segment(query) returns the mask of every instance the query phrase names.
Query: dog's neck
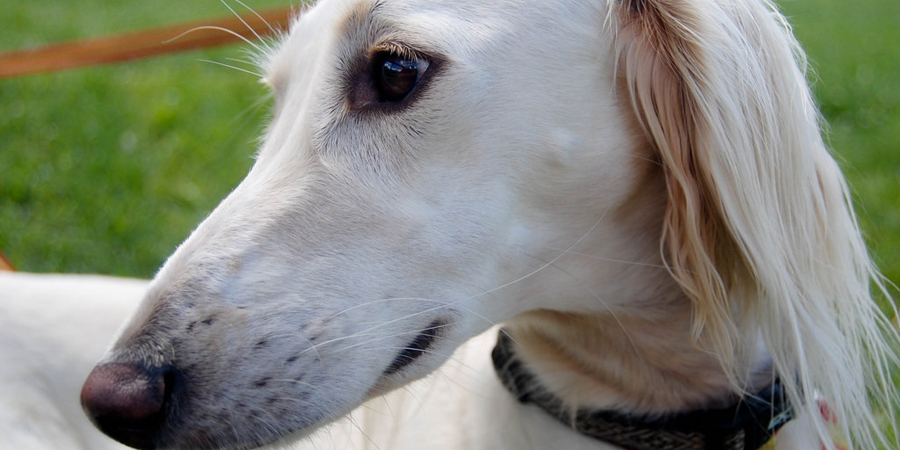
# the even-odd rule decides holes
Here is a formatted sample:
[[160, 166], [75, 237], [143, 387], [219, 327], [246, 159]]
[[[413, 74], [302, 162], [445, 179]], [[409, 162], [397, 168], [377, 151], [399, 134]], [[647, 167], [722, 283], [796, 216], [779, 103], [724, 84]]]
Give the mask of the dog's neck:
[[[691, 335], [689, 306], [663, 305], [654, 310], [648, 307], [638, 316], [603, 314], [576, 314], [541, 310], [523, 314], [508, 322], [506, 326], [515, 341], [518, 355], [544, 388], [559, 397], [564, 404], [574, 409], [611, 410], [629, 414], [663, 414], [693, 410], [724, 407], [735, 403], [739, 397], [717, 358], [694, 343]], [[768, 370], [768, 358], [762, 349], [747, 364], [754, 375], [745, 388], [750, 392], [772, 381], [772, 377]]]
[[[504, 327], [512, 334], [519, 357], [545, 389], [553, 393], [571, 408], [613, 410], [628, 414], [660, 414], [729, 406], [740, 399], [739, 387], [752, 394], [771, 383], [770, 358], [761, 341], [756, 347], [742, 349], [744, 355], [736, 355], [734, 374], [749, 374], [748, 379], [736, 380], [728, 375], [716, 355], [696, 341], [692, 328], [693, 304], [664, 265], [659, 245], [667, 203], [665, 178], [649, 144], [634, 152], [645, 156], [636, 160], [635, 183], [627, 200], [604, 216], [603, 221], [616, 222], [615, 234], [597, 232], [582, 240], [591, 253], [604, 254], [605, 259], [579, 259], [580, 267], [596, 271], [595, 276], [587, 275], [591, 290], [565, 289], [572, 279], [563, 276], [561, 291], [573, 298], [556, 295], [551, 303], [535, 304], [536, 308], [506, 321]], [[615, 291], [604, 290], [606, 284], [617, 286]], [[575, 273], [579, 267], [568, 267], [566, 273]]]

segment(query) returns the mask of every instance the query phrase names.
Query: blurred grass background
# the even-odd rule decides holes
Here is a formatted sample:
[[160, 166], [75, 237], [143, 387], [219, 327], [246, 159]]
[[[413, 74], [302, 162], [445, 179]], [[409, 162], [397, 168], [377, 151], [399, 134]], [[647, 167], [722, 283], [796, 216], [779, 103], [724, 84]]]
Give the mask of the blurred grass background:
[[[245, 67], [229, 58], [250, 59], [245, 46], [231, 46], [216, 50], [192, 52], [129, 63], [0, 81], [0, 247], [19, 271], [98, 273], [150, 277], [181, 240], [246, 175], [267, 110], [266, 89], [251, 75], [198, 60], [205, 59]], [[0, 18], [0, 51], [231, 15], [226, 6], [215, 0], [185, 1], [84, 0], [78, 2], [43, 0], [39, 2], [7, 2]], [[284, 0], [253, 0], [245, 3], [258, 10], [291, 4]]]
[[[252, 75], [198, 60], [205, 59], [235, 64], [230, 58], [247, 58], [246, 46], [232, 46], [217, 50], [193, 52], [123, 64], [0, 81], [0, 248], [21, 271], [97, 273], [149, 277], [186, 235], [246, 173], [268, 110], [267, 92]], [[815, 92], [831, 128], [829, 139], [851, 181], [863, 225], [875, 257], [890, 280], [900, 282], [900, 47], [900, 1], [870, 0], [862, 4], [837, 0], [781, 0], [780, 4], [813, 62]], [[138, 2], [133, 0], [43, 0], [39, 2], [10, 2], [0, 17], [0, 51], [229, 15], [227, 8], [216, 0]], [[247, 4], [257, 10], [290, 4], [283, 0], [253, 0]]]
[[900, 2], [893, 0], [868, 0], [864, 2], [849, 2], [837, 0], [781, 0], [780, 5], [794, 26], [795, 33], [807, 52], [814, 70], [814, 90], [823, 113], [830, 126], [829, 140], [849, 180], [864, 231], [875, 258], [885, 274], [894, 283], [900, 283]]

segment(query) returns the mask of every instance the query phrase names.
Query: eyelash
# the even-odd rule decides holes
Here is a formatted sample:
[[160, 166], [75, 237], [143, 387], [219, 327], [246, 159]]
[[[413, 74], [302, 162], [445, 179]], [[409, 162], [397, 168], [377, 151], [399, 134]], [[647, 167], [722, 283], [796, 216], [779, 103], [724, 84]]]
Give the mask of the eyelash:
[[410, 52], [399, 52], [395, 49], [376, 51], [371, 59], [370, 68], [370, 77], [378, 97], [378, 101], [382, 103], [396, 103], [401, 102], [409, 96], [416, 88], [429, 66], [428, 61]]
[[422, 82], [434, 67], [432, 58], [406, 45], [393, 42], [385, 42], [371, 48], [366, 57], [361, 59], [355, 70], [350, 82], [348, 94], [348, 107], [352, 110], [360, 111], [372, 109], [395, 110], [409, 104], [411, 99], [422, 86]]

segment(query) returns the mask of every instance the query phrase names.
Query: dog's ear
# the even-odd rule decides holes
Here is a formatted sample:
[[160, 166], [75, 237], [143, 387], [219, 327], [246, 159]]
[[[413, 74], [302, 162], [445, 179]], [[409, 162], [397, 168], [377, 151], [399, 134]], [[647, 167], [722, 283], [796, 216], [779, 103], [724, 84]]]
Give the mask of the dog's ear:
[[[864, 448], [872, 448], [873, 420], [864, 393], [848, 394], [848, 385], [858, 389], [873, 378], [890, 388], [892, 384], [885, 368], [895, 359], [883, 338], [884, 319], [870, 295], [870, 282], [882, 286], [861, 239], [842, 175], [820, 136], [817, 111], [805, 79], [803, 55], [781, 15], [765, 0], [612, 0], [609, 13], [621, 83], [637, 119], [663, 165], [667, 184], [668, 202], [661, 248], [671, 272], [694, 303], [694, 330], [697, 340], [716, 354], [737, 385], [747, 379], [739, 362], [760, 332], [794, 402], [813, 408], [815, 391], [823, 392], [837, 405], [847, 432], [854, 430]], [[882, 392], [882, 398], [897, 399], [894, 392]], [[816, 423], [821, 436], [826, 436], [823, 423]]]
[[727, 301], [728, 280], [723, 277], [720, 267], [727, 258], [725, 253], [733, 254], [734, 240], [722, 222], [722, 215], [716, 206], [720, 202], [707, 174], [708, 159], [704, 159], [706, 134], [711, 124], [705, 123], [702, 108], [706, 107], [710, 71], [708, 58], [701, 39], [702, 16], [695, 5], [687, 1], [627, 0], [619, 2], [616, 12], [618, 21], [617, 42], [618, 59], [627, 91], [638, 120], [664, 166], [669, 197], [664, 230], [664, 255], [673, 274], [695, 303], [695, 336], [708, 335], [708, 341], [720, 347], [723, 354], [731, 354], [737, 328], [732, 317], [733, 309]]

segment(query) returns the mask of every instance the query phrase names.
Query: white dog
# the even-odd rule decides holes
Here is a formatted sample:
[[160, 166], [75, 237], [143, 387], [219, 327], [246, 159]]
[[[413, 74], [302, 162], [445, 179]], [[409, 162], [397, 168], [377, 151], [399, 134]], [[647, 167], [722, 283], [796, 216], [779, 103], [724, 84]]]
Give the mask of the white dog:
[[[128, 445], [148, 449], [242, 449], [293, 442], [312, 448], [440, 449], [752, 449], [773, 443], [780, 449], [834, 449], [845, 439], [855, 448], [871, 449], [883, 440], [867, 392], [892, 414], [898, 397], [889, 375], [897, 337], [870, 297], [870, 286], [883, 290], [859, 234], [841, 174], [820, 138], [818, 116], [804, 78], [803, 58], [781, 16], [764, 0], [490, 0], [323, 0], [298, 19], [264, 64], [277, 107], [254, 168], [240, 186], [207, 218], [159, 271], [139, 309], [82, 388], [82, 405], [103, 431]], [[838, 425], [820, 413], [819, 395], [827, 399]]]

